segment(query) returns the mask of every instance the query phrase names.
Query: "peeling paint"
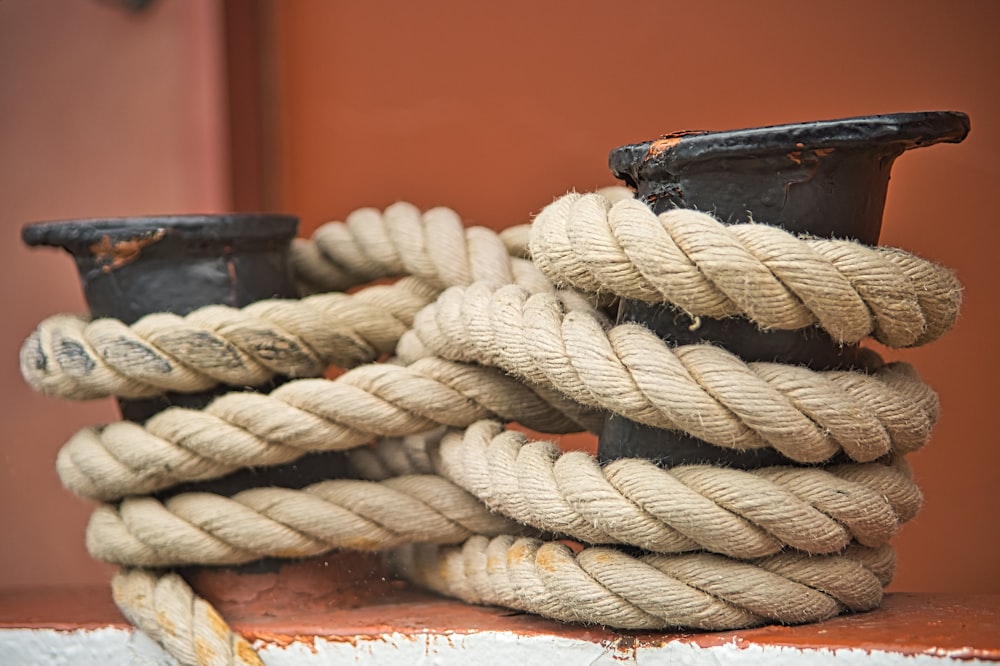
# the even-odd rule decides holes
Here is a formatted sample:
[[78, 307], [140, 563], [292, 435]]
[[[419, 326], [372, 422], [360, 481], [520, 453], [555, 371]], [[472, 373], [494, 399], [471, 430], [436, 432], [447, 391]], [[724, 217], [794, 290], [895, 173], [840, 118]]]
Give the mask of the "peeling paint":
[[[612, 666], [628, 663], [650, 666], [657, 664], [738, 664], [768, 666], [774, 664], [859, 665], [866, 664], [913, 666], [961, 661], [972, 664], [1000, 662], [1000, 595], [888, 594], [881, 609], [869, 613], [847, 614], [815, 625], [769, 626], [721, 632], [620, 632], [598, 627], [563, 623], [495, 607], [464, 604], [390, 581], [360, 577], [348, 583], [309, 575], [323, 568], [319, 562], [277, 574], [244, 575], [229, 573], [215, 578], [214, 587], [227, 595], [220, 616], [257, 648], [268, 666], [353, 663], [406, 664], [508, 664], [591, 663]], [[96, 588], [24, 591], [0, 596], [0, 661], [4, 664], [76, 664], [82, 666], [128, 663], [172, 664], [147, 638], [125, 626], [106, 589]], [[353, 553], [348, 566], [357, 574], [372, 563]], [[250, 587], [232, 584], [240, 579], [253, 579]], [[131, 658], [141, 647], [144, 659]]]
[[[392, 632], [348, 643], [317, 637], [306, 642], [257, 640], [254, 645], [267, 666], [329, 666], [333, 664], [406, 664], [430, 663], [442, 665], [479, 664], [488, 666], [512, 664], [589, 664], [593, 666], [617, 666], [625, 662], [643, 666], [666, 666], [670, 664], [756, 666], [931, 666], [955, 662], [956, 658], [949, 655], [906, 655], [874, 649], [843, 648], [799, 648], [769, 645], [738, 646], [730, 643], [706, 647], [674, 640], [656, 647], [632, 646], [628, 641], [604, 645], [558, 636], [521, 636], [507, 632], [484, 632], [468, 635], [405, 634]], [[177, 663], [147, 637], [128, 629], [109, 628], [90, 631], [58, 632], [52, 630], [0, 629], [0, 651], [7, 666], [25, 666], [43, 663], [52, 666], [106, 666], [110, 664], [142, 663], [172, 665]], [[995, 662], [972, 658], [961, 662], [970, 666]]]
[[130, 239], [120, 240], [112, 242], [111, 237], [106, 234], [102, 236], [100, 241], [91, 245], [89, 249], [94, 258], [101, 264], [101, 270], [105, 273], [110, 273], [138, 259], [143, 248], [161, 241], [165, 235], [165, 230], [161, 228], [150, 234]]
[[653, 157], [657, 156], [679, 144], [685, 136], [699, 135], [707, 133], [706, 131], [696, 130], [685, 130], [663, 135], [658, 139], [650, 143], [646, 158], [647, 160]]
[[835, 148], [831, 147], [827, 148], [818, 148], [804, 151], [802, 143], [797, 143], [796, 147], [801, 149], [787, 153], [788, 158], [797, 165], [801, 166], [806, 162], [813, 164], [820, 158], [826, 157], [835, 152]]

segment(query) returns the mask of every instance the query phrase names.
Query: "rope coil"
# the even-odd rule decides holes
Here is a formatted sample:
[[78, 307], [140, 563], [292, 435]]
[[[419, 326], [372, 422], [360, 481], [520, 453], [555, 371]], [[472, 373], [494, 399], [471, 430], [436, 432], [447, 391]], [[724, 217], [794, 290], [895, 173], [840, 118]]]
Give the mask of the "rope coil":
[[[264, 301], [240, 309], [212, 306], [183, 317], [157, 313], [132, 325], [60, 315], [44, 321], [21, 349], [22, 373], [37, 391], [73, 399], [202, 391], [217, 385], [260, 385], [275, 376], [299, 377], [266, 395], [239, 391], [221, 396], [203, 411], [170, 408], [141, 425], [122, 423], [80, 431], [61, 450], [56, 466], [65, 486], [99, 502], [88, 527], [87, 547], [95, 557], [124, 566], [114, 585], [116, 601], [129, 619], [184, 663], [257, 663], [251, 649], [179, 577], [146, 570], [185, 564], [235, 564], [267, 556], [306, 557], [338, 548], [384, 551], [400, 573], [425, 587], [475, 603], [498, 604], [563, 620], [633, 629], [746, 627], [769, 622], [801, 623], [877, 607], [894, 565], [889, 538], [918, 511], [921, 499], [903, 456], [925, 445], [939, 409], [937, 398], [908, 365], [871, 358], [870, 371], [818, 371], [772, 363], [748, 363], [710, 344], [671, 348], [639, 324], [612, 325], [595, 305], [608, 295], [672, 304], [695, 316], [744, 316], [766, 330], [820, 326], [839, 342], [852, 343], [870, 335], [890, 346], [924, 345], [955, 323], [961, 288], [949, 271], [899, 250], [797, 237], [762, 224], [724, 226], [706, 214], [679, 210], [655, 216], [621, 187], [595, 194], [563, 196], [541, 212], [533, 223], [500, 233], [468, 227], [447, 208], [421, 212], [407, 204], [359, 211], [293, 246], [294, 265], [306, 292], [344, 290], [388, 276], [402, 279], [352, 293], [317, 293], [297, 301]], [[585, 453], [563, 453], [552, 442], [534, 441], [504, 425], [512, 420], [544, 433], [598, 431], [605, 410], [658, 428], [679, 429], [718, 446], [740, 449], [771, 447], [797, 462], [821, 463], [842, 452], [853, 462], [819, 467], [776, 467], [747, 471], [692, 464], [665, 470], [638, 459], [601, 465]], [[283, 464], [312, 451], [345, 450], [355, 479], [328, 480], [299, 490], [255, 487], [231, 496], [183, 491], [166, 499], [140, 496], [187, 482], [217, 478], [242, 467]], [[350, 369], [333, 380], [315, 379], [331, 364]]]

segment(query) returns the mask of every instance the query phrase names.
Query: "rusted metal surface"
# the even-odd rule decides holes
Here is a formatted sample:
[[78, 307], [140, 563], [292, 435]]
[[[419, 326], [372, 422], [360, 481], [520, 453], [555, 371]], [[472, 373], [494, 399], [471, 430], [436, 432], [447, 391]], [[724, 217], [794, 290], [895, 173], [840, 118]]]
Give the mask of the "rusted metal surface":
[[157, 229], [144, 237], [137, 237], [120, 240], [112, 241], [110, 235], [104, 235], [99, 242], [90, 245], [90, 251], [100, 265], [101, 269], [104, 273], [109, 273], [139, 258], [142, 248], [162, 240], [165, 234], [165, 229]]
[[[890, 172], [894, 160], [906, 150], [938, 143], [963, 141], [970, 128], [966, 115], [953, 112], [927, 112], [872, 116], [719, 132], [679, 132], [651, 141], [613, 149], [609, 161], [612, 173], [634, 189], [656, 214], [676, 207], [703, 210], [730, 224], [754, 221], [817, 237], [855, 239], [874, 246], [878, 241]], [[839, 345], [818, 327], [797, 331], [763, 331], [750, 321], [736, 317], [719, 320], [703, 317], [693, 318], [667, 305], [652, 305], [625, 299], [619, 305], [618, 322], [642, 322], [672, 345], [711, 343], [725, 347], [747, 361], [781, 362], [807, 366], [817, 370], [855, 368], [860, 358], [857, 345]], [[616, 416], [607, 417], [597, 453], [603, 461], [626, 457], [644, 457], [665, 466], [689, 463], [710, 463], [743, 468], [793, 463], [771, 449], [740, 452], [715, 447], [680, 432], [653, 429]]]

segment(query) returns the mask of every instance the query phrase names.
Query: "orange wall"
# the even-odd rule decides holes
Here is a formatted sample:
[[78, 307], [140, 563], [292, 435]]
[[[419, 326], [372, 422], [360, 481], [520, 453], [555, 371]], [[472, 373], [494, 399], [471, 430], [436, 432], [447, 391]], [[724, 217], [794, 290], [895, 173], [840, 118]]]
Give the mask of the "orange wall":
[[2, 280], [0, 284], [0, 387], [0, 433], [0, 586], [93, 582], [107, 577], [109, 569], [91, 561], [84, 548], [83, 532], [92, 504], [74, 497], [61, 487], [54, 471], [55, 452], [78, 428], [118, 418], [113, 402], [74, 403], [41, 397], [30, 391], [19, 377], [17, 349], [42, 318], [60, 311], [83, 312], [85, 307], [70, 256], [55, 250], [27, 250], [20, 242], [20, 226], [29, 221], [75, 217], [225, 210], [229, 208], [219, 4], [200, 0], [159, 0], [146, 12], [135, 16], [99, 0], [0, 2], [0, 219]]
[[451, 205], [469, 221], [497, 228], [526, 221], [530, 213], [570, 188], [583, 190], [610, 183], [605, 161], [609, 148], [679, 129], [719, 129], [876, 113], [941, 109], [963, 110], [971, 115], [973, 132], [965, 144], [933, 147], [904, 155], [897, 163], [886, 210], [883, 240], [952, 266], [967, 285], [964, 317], [950, 336], [926, 348], [902, 353], [940, 393], [944, 412], [930, 447], [911, 458], [926, 495], [926, 509], [896, 538], [900, 563], [895, 590], [1000, 591], [1000, 505], [994, 482], [1000, 463], [991, 422], [1000, 357], [994, 338], [998, 225], [991, 200], [1000, 181], [999, 3], [955, 0], [946, 3], [927, 0], [804, 2], [796, 0], [683, 2], [656, 0], [633, 2], [441, 1], [424, 3], [299, 1], [277, 3], [283, 124], [282, 191], [284, 208], [302, 216], [306, 231], [362, 205], [383, 206], [402, 198], [422, 206]]

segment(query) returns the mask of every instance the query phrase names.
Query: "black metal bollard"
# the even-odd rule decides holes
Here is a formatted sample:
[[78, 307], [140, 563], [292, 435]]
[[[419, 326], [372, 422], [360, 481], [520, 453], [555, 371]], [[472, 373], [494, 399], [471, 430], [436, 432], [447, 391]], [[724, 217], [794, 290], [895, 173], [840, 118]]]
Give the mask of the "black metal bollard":
[[[967, 115], [955, 112], [920, 112], [862, 117], [719, 132], [680, 132], [642, 143], [619, 147], [610, 153], [609, 168], [658, 214], [675, 207], [706, 211], [728, 224], [754, 221], [817, 237], [853, 239], [872, 246], [878, 242], [890, 172], [894, 160], [906, 150], [937, 143], [962, 141], [970, 130]], [[646, 324], [671, 346], [707, 342], [724, 347], [745, 360], [799, 364], [818, 370], [853, 368], [858, 362], [858, 345], [840, 345], [818, 328], [790, 331], [763, 331], [744, 318], [711, 319], [703, 316], [695, 327], [690, 317], [668, 305], [652, 305], [623, 298], [617, 320]], [[705, 463], [744, 468], [795, 463], [773, 450], [737, 451], [716, 447], [680, 432], [655, 429], [612, 414], [606, 418], [597, 455], [603, 460], [631, 457], [648, 458], [667, 468], [678, 464]]]
[[[23, 239], [27, 245], [60, 247], [71, 253], [76, 261], [88, 306], [93, 317], [115, 317], [129, 324], [154, 311], [183, 315], [205, 305], [220, 304], [239, 307], [268, 298], [292, 298], [297, 295], [292, 276], [289, 249], [298, 227], [297, 217], [272, 214], [228, 214], [76, 220], [30, 224], [23, 229]], [[306, 603], [315, 603], [314, 594], [332, 590], [354, 593], [357, 586], [385, 594], [392, 587], [387, 573], [374, 554], [345, 552], [296, 562], [267, 558], [236, 566], [190, 566], [177, 569], [198, 593], [228, 612], [267, 590], [267, 614], [296, 613]], [[180, 484], [155, 494], [160, 500], [185, 492], [208, 492], [229, 496], [249, 488], [263, 486], [300, 488], [325, 480], [348, 476], [343, 452], [309, 453], [290, 463], [274, 467], [244, 468], [218, 479]], [[219, 395], [234, 390], [269, 391], [286, 380], [277, 377], [263, 387], [221, 387], [195, 394], [168, 393], [148, 400], [118, 400], [122, 415], [127, 420], [142, 422], [171, 405], [201, 409]], [[275, 576], [288, 585], [275, 583]]]
[[[289, 258], [290, 244], [298, 229], [297, 217], [274, 214], [227, 214], [223, 215], [191, 215], [57, 221], [25, 225], [21, 236], [27, 245], [61, 247], [70, 253], [76, 262], [88, 307], [93, 317], [113, 317], [130, 324], [150, 313], [167, 312], [183, 315], [203, 306], [217, 304], [239, 307], [268, 298], [293, 298], [297, 295]], [[318, 481], [343, 475], [342, 453], [310, 454], [283, 466], [243, 469], [220, 479], [177, 486], [159, 494], [166, 497], [183, 491], [200, 490], [230, 495], [252, 486], [267, 485], [300, 488]], [[221, 394], [236, 390], [270, 391], [285, 380], [277, 378], [260, 387], [220, 387], [194, 394], [169, 392], [150, 399], [118, 400], [123, 419], [141, 423], [171, 405], [199, 409]]]

